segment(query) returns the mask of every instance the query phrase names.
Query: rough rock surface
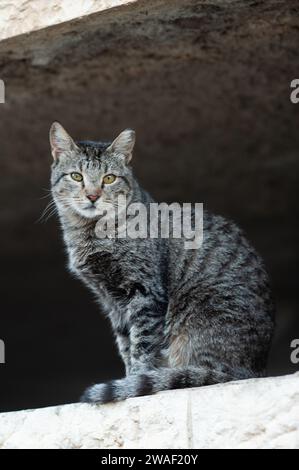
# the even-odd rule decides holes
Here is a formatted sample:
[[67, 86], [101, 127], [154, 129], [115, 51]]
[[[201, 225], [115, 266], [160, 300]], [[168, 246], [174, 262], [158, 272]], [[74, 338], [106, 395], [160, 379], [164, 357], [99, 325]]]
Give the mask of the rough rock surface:
[[153, 396], [130, 399], [124, 402], [96, 407], [85, 404], [77, 404], [41, 409], [0, 414], [0, 448], [180, 448], [201, 449], [218, 448], [299, 448], [299, 373], [292, 375], [274, 378], [248, 380], [195, 389], [163, 392]]
[[131, 3], [138, 0], [49, 0], [45, 1], [33, 0], [15, 0], [12, 2], [8, 0], [1, 0], [0, 9], [0, 40], [17, 35], [31, 32], [35, 30], [61, 23], [72, 19], [108, 9], [117, 6]]

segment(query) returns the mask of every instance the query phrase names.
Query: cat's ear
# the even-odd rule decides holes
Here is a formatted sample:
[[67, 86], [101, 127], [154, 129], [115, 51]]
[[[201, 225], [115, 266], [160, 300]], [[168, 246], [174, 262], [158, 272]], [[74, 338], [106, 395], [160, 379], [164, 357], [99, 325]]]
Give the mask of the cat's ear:
[[109, 150], [111, 151], [122, 155], [125, 156], [127, 164], [131, 160], [134, 147], [135, 143], [135, 131], [130, 129], [126, 129], [114, 140], [108, 149]]
[[77, 148], [76, 144], [60, 123], [56, 121], [51, 126], [49, 135], [52, 154], [54, 160], [57, 160], [61, 154], [74, 150]]

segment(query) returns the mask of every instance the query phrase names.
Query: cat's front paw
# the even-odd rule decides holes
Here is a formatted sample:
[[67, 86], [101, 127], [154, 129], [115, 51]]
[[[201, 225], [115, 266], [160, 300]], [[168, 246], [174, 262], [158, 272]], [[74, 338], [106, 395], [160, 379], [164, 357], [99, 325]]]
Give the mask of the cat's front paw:
[[112, 386], [112, 384], [108, 383], [104, 383], [106, 384], [97, 384], [87, 388], [83, 394], [80, 399], [81, 402], [95, 404], [102, 404], [107, 403], [113, 401]]

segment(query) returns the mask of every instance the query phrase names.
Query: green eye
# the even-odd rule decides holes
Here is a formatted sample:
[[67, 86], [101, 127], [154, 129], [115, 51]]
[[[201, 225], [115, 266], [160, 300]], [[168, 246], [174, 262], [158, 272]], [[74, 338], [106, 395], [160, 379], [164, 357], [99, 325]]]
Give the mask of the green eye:
[[112, 174], [110, 174], [105, 176], [104, 176], [103, 180], [104, 184], [109, 184], [113, 183], [116, 179], [116, 176]]
[[72, 173], [71, 174], [71, 178], [77, 182], [81, 182], [83, 180], [83, 176], [80, 173], [74, 172]]

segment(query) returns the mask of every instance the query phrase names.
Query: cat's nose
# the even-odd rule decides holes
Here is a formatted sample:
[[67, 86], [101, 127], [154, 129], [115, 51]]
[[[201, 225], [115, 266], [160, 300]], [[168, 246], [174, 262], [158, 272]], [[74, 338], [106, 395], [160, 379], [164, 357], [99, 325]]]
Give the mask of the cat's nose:
[[100, 192], [98, 192], [91, 194], [87, 194], [87, 198], [92, 202], [95, 202], [100, 196]]

